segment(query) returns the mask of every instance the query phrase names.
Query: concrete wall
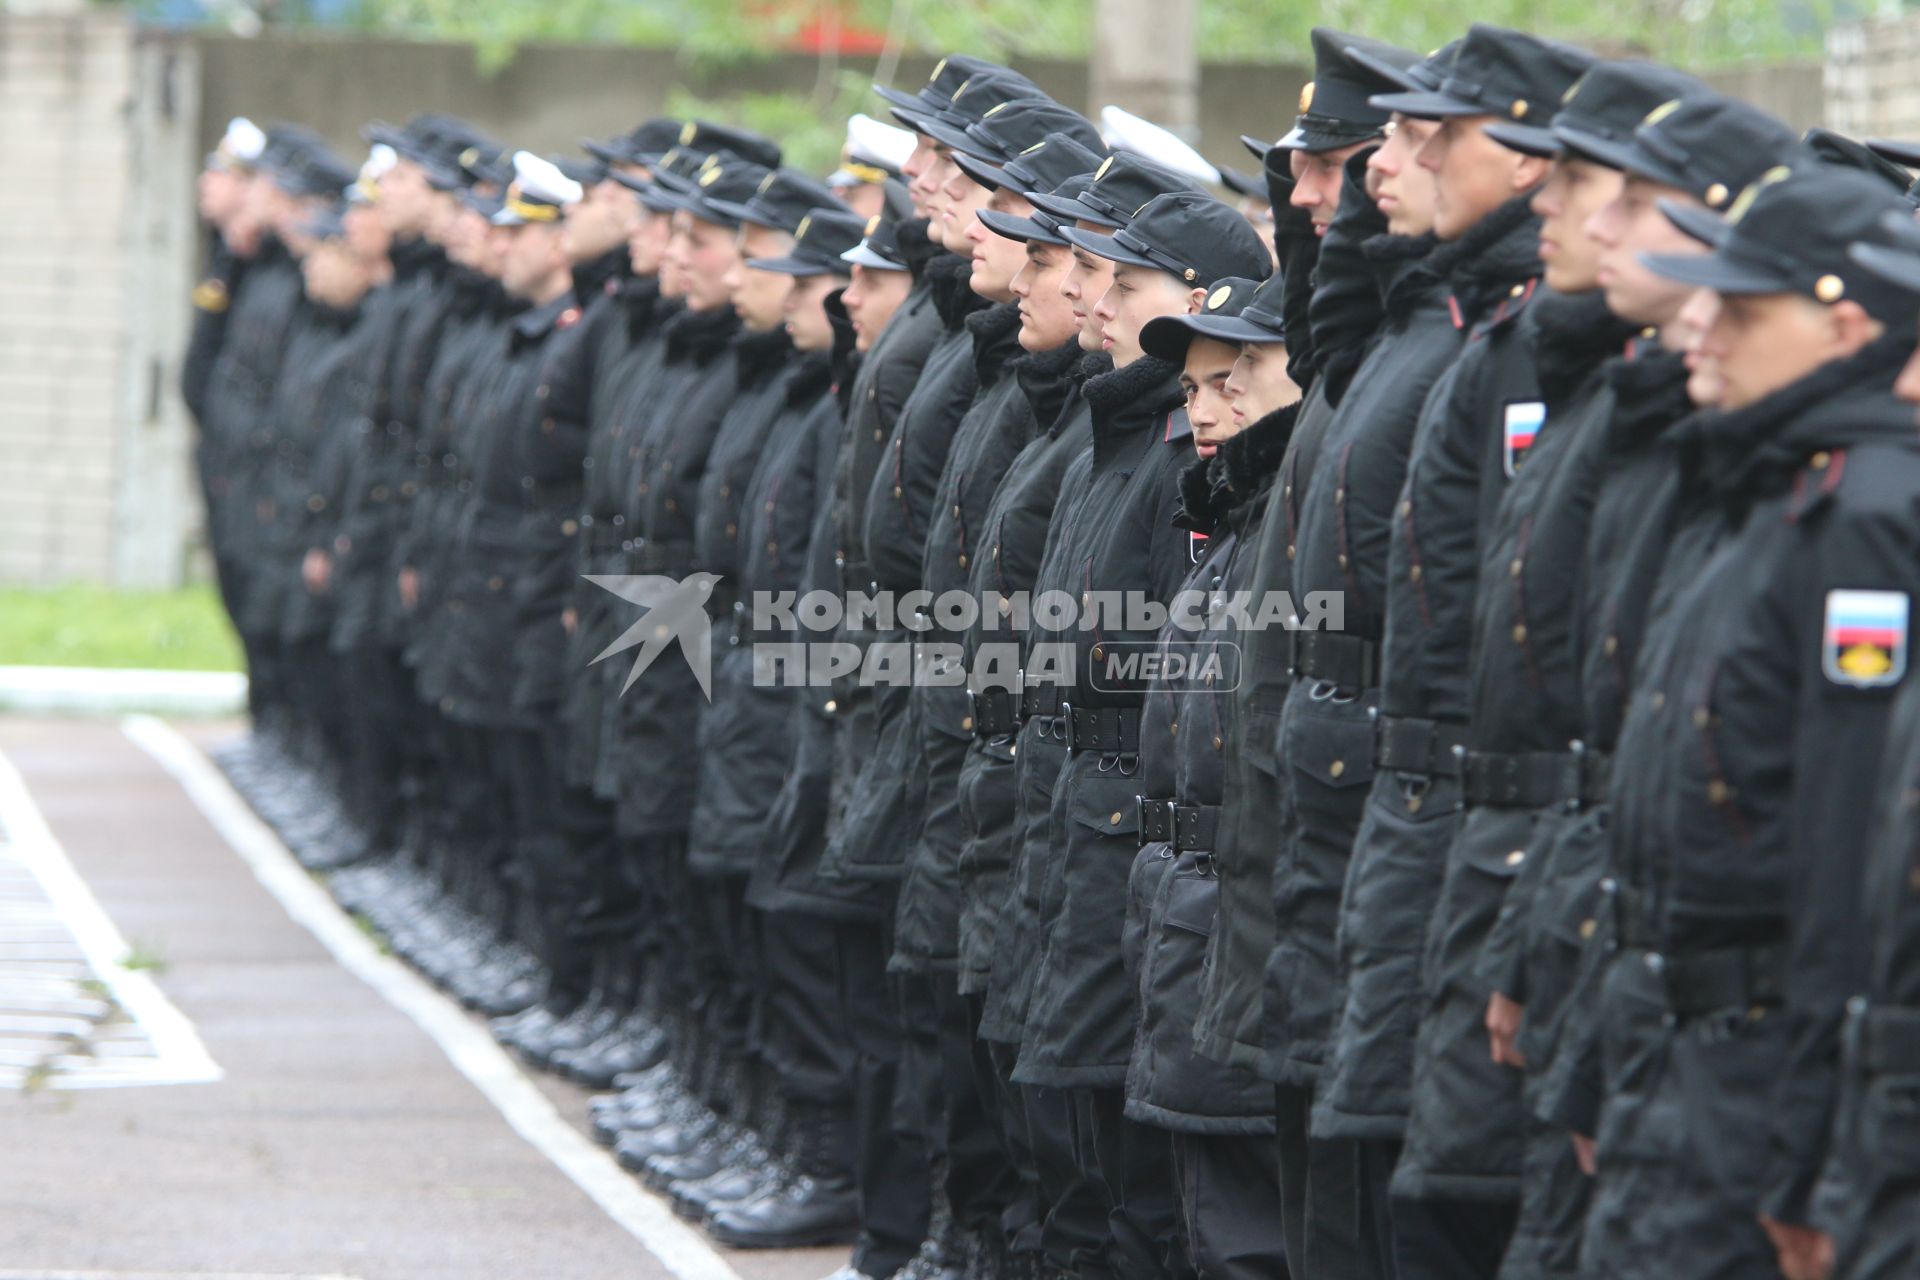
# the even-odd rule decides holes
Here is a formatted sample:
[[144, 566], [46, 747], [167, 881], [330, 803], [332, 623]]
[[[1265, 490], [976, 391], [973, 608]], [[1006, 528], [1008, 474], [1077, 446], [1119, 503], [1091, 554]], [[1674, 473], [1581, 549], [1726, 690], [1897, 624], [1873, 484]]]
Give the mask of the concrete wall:
[[125, 461], [118, 438], [127, 333], [128, 198], [132, 150], [127, 111], [135, 57], [131, 30], [111, 17], [76, 15], [0, 17], [0, 149], [10, 176], [7, 198], [0, 202], [0, 582], [107, 581], [115, 576], [113, 536], [117, 477]]
[[1828, 35], [1825, 74], [1825, 109], [1829, 126], [1855, 136], [1920, 138], [1920, 65], [1920, 14], [1870, 20], [1835, 28]]

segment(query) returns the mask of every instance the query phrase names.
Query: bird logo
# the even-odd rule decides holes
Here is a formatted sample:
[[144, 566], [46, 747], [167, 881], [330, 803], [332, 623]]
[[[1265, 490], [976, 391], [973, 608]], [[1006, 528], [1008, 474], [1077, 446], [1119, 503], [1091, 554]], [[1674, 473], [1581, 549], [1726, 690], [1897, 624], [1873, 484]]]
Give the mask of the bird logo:
[[638, 652], [620, 692], [623, 696], [670, 643], [677, 641], [703, 694], [711, 701], [711, 623], [706, 606], [721, 576], [698, 571], [681, 580], [659, 575], [585, 575], [587, 581], [645, 610], [644, 614], [590, 661], [589, 666], [637, 646]]

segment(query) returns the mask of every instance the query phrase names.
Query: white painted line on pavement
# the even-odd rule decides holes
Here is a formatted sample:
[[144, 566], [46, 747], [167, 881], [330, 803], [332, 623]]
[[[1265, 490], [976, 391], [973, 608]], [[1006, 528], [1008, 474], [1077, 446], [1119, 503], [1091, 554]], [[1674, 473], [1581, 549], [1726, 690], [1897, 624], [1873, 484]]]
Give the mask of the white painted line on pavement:
[[[92, 975], [104, 984], [114, 1002], [145, 1032], [155, 1051], [152, 1058], [105, 1072], [83, 1070], [50, 1077], [48, 1085], [59, 1088], [111, 1087], [124, 1085], [210, 1083], [224, 1076], [190, 1023], [147, 973], [127, 968], [128, 944], [69, 860], [12, 762], [0, 752], [0, 821], [7, 833], [6, 855], [31, 872], [56, 919], [67, 928]], [[63, 983], [70, 994], [82, 993], [74, 980]], [[50, 984], [30, 984], [40, 990]]]
[[122, 720], [122, 732], [172, 776], [203, 815], [295, 922], [311, 932], [345, 970], [363, 981], [434, 1040], [452, 1064], [495, 1106], [512, 1128], [555, 1165], [680, 1280], [741, 1280], [736, 1271], [692, 1228], [678, 1219], [664, 1202], [641, 1188], [609, 1155], [568, 1124], [505, 1052], [457, 1005], [400, 962], [383, 954], [298, 862], [199, 749], [172, 728], [152, 717], [136, 716]]
[[120, 715], [136, 711], [192, 716], [230, 715], [245, 710], [248, 677], [241, 673], [0, 665], [0, 709], [39, 714]]

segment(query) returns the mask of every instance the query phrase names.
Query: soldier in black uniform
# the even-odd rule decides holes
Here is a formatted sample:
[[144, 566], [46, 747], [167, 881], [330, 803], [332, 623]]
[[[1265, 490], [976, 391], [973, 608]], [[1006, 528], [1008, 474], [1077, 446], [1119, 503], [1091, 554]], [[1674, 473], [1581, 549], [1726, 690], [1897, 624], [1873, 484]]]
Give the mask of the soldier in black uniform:
[[1063, 497], [1045, 559], [1060, 576], [1041, 575], [1036, 587], [1067, 590], [1080, 606], [1072, 625], [1055, 636], [1065, 667], [1051, 678], [1062, 687], [1067, 753], [1053, 791], [1053, 831], [1040, 923], [1044, 933], [1015, 1079], [1066, 1090], [1072, 1103], [1075, 1158], [1107, 1198], [1109, 1237], [1078, 1249], [1070, 1264], [1079, 1274], [1156, 1275], [1175, 1257], [1176, 1212], [1163, 1135], [1124, 1117], [1124, 1081], [1133, 1031], [1133, 1001], [1117, 944], [1125, 922], [1126, 876], [1137, 834], [1139, 715], [1145, 682], [1110, 660], [1149, 644], [1158, 628], [1141, 623], [1152, 602], [1166, 602], [1190, 565], [1187, 538], [1171, 524], [1187, 437], [1176, 368], [1143, 354], [1138, 334], [1148, 320], [1188, 309], [1220, 278], [1263, 276], [1272, 258], [1257, 235], [1233, 209], [1205, 195], [1178, 193], [1157, 197], [1114, 234], [1062, 228], [1073, 248], [1114, 262], [1112, 281], [1090, 310], [1116, 368], [1086, 385], [1093, 416], [1092, 464], [1079, 473], [1085, 493]]
[[[1248, 359], [1247, 374], [1284, 375], [1304, 389], [1266, 512], [1244, 535], [1236, 561], [1255, 602], [1291, 597], [1299, 518], [1317, 450], [1339, 399], [1333, 385], [1351, 378], [1351, 357], [1343, 377], [1317, 376], [1322, 351], [1330, 364], [1338, 350], [1365, 343], [1380, 326], [1380, 286], [1354, 235], [1335, 223], [1345, 165], [1368, 153], [1387, 122], [1387, 111], [1368, 105], [1368, 96], [1391, 83], [1345, 51], [1356, 43], [1396, 71], [1412, 63], [1414, 55], [1350, 36], [1317, 29], [1315, 79], [1291, 131], [1264, 153], [1277, 217], [1274, 233], [1285, 291], [1277, 305], [1289, 340], [1284, 362], [1256, 353]], [[1212, 1061], [1241, 1069], [1261, 1070], [1265, 1053], [1263, 976], [1274, 941], [1274, 889], [1284, 792], [1277, 754], [1278, 714], [1291, 681], [1289, 635], [1283, 627], [1266, 626], [1241, 637], [1241, 669], [1227, 726], [1222, 815], [1215, 843], [1218, 903], [1195, 1019], [1195, 1048]], [[1283, 1215], [1290, 1265], [1309, 1271], [1306, 1090], [1282, 1085], [1272, 1108], [1282, 1171]], [[1354, 1204], [1350, 1158], [1333, 1166], [1324, 1161], [1317, 1182], [1332, 1205]], [[1386, 395], [1420, 378], [1418, 361], [1411, 360], [1373, 394]], [[1369, 214], [1356, 195], [1349, 200], [1347, 221]], [[1402, 230], [1411, 237], [1426, 229], [1415, 216]], [[1320, 309], [1310, 320], [1308, 301]]]
[[[1864, 868], [1864, 909], [1870, 935], [1861, 992], [1850, 1004], [1834, 1145], [1815, 1222], [1833, 1241], [1806, 1240], [1806, 1251], [1817, 1260], [1831, 1247], [1834, 1274], [1844, 1280], [1890, 1280], [1920, 1267], [1920, 1161], [1920, 1134], [1914, 1122], [1915, 1080], [1920, 1071], [1920, 1006], [1914, 961], [1915, 903], [1920, 897], [1920, 864], [1916, 864], [1913, 815], [1916, 810], [1915, 698], [1910, 688], [1899, 695], [1891, 711], [1873, 825]], [[1914, 295], [1920, 295], [1920, 241], [1903, 219], [1896, 247], [1862, 244], [1850, 250], [1857, 264]], [[1920, 404], [1920, 371], [1911, 359], [1895, 383], [1895, 393], [1910, 404]]]
[[1242, 632], [1227, 604], [1247, 586], [1254, 557], [1246, 532], [1262, 516], [1296, 417], [1300, 392], [1289, 380], [1235, 380], [1244, 359], [1284, 368], [1286, 355], [1279, 311], [1287, 285], [1277, 276], [1264, 283], [1235, 278], [1216, 283], [1198, 315], [1155, 319], [1142, 332], [1147, 354], [1180, 365], [1197, 459], [1182, 472], [1178, 521], [1187, 531], [1192, 568], [1175, 599], [1184, 603], [1160, 633], [1156, 651], [1166, 664], [1147, 695], [1141, 725], [1140, 846], [1131, 877], [1125, 945], [1141, 1011], [1125, 1084], [1127, 1117], [1171, 1132], [1175, 1181], [1189, 1266], [1201, 1276], [1271, 1277], [1288, 1273], [1279, 1191], [1271, 1088], [1253, 1071], [1205, 1060], [1194, 1052], [1193, 1018], [1217, 903], [1213, 853], [1219, 822]]
[[[1912, 299], [1849, 259], [1848, 242], [1890, 243], [1882, 218], [1907, 207], [1884, 182], [1807, 158], [1770, 170], [1730, 204], [1725, 220], [1670, 207], [1682, 228], [1716, 245], [1711, 255], [1648, 257], [1654, 271], [1703, 289], [1687, 307], [1701, 329], [1692, 351], [1718, 382], [1717, 412], [1699, 417], [1686, 433], [1692, 498], [1660, 584], [1667, 605], [1648, 630], [1611, 777], [1615, 855], [1632, 940], [1649, 949], [1617, 959], [1606, 992], [1609, 1034], [1630, 1028], [1632, 999], [1654, 997], [1666, 1012], [1651, 1051], [1624, 1064], [1610, 1060], [1598, 1160], [1602, 1199], [1616, 1171], [1638, 1183], [1633, 1216], [1593, 1213], [1586, 1262], [1596, 1275], [1643, 1273], [1648, 1264], [1692, 1274], [1809, 1274], [1813, 1190], [1828, 1146], [1844, 1003], [1868, 974], [1865, 934], [1856, 925], [1867, 831], [1887, 714], [1906, 669], [1909, 605], [1915, 589], [1915, 450], [1911, 409], [1893, 397], [1893, 382], [1914, 344]], [[1612, 1138], [1621, 1123], [1663, 1135], [1657, 1169], [1613, 1164]]]

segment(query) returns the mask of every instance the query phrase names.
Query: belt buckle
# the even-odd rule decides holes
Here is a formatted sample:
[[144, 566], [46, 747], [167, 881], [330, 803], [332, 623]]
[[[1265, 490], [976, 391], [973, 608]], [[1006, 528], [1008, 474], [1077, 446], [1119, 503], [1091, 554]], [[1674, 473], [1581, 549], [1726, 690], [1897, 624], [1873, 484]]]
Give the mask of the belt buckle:
[[1072, 705], [1064, 700], [1060, 703], [1059, 720], [1063, 723], [1065, 742], [1070, 753], [1077, 753], [1079, 749], [1078, 737]]
[[1558, 789], [1565, 809], [1569, 812], [1579, 812], [1587, 803], [1584, 784], [1584, 766], [1587, 750], [1583, 741], [1576, 739], [1569, 742], [1569, 749], [1561, 759], [1557, 772], [1559, 776]]

